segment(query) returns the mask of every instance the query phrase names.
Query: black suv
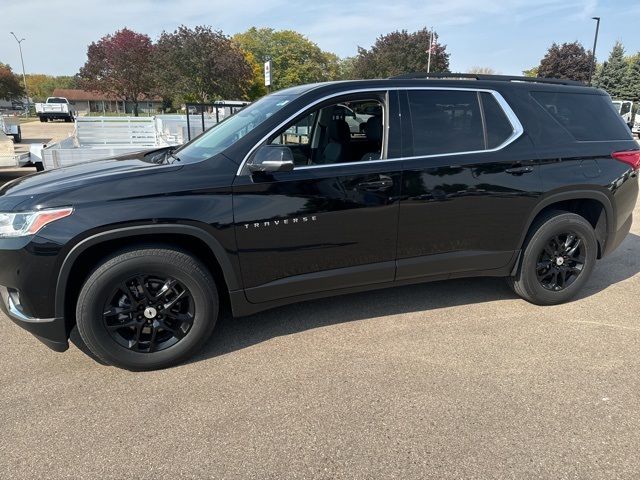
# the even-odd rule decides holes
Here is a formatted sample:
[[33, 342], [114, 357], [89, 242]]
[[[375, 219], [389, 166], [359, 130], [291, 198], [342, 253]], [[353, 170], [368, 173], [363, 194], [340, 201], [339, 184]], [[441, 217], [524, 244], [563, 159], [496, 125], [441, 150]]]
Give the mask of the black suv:
[[640, 151], [605, 92], [570, 82], [504, 77], [461, 79], [419, 77], [313, 84], [284, 90], [262, 98], [180, 148], [167, 148], [44, 172], [15, 180], [0, 189], [0, 306], [11, 319], [57, 351], [67, 350], [70, 331], [76, 325], [87, 347], [106, 363], [134, 370], [166, 367], [192, 355], [212, 334], [221, 303], [227, 300], [235, 317], [293, 302], [394, 285], [471, 276], [503, 276], [524, 299], [544, 306], [569, 300], [585, 285], [597, 260], [617, 248], [629, 231], [637, 195]]

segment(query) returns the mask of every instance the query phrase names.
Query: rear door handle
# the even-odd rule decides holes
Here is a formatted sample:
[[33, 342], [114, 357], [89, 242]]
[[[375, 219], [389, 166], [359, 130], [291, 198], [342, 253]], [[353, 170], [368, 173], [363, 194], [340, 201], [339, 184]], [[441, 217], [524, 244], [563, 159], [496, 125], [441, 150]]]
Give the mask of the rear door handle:
[[506, 173], [514, 175], [522, 175], [524, 174], [533, 172], [533, 167], [527, 166], [521, 166], [523, 167], [519, 167], [509, 168], [505, 170]]
[[379, 191], [387, 189], [393, 186], [393, 179], [390, 177], [385, 175], [381, 175], [375, 180], [365, 181], [357, 184], [357, 188], [362, 190], [373, 191]]

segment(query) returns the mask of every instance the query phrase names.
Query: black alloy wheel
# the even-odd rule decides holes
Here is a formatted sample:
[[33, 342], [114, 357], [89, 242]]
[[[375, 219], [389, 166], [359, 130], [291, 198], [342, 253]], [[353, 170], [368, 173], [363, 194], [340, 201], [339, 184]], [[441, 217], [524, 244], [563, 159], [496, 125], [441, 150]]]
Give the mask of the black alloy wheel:
[[179, 281], [171, 277], [160, 277], [152, 275], [139, 275], [123, 282], [109, 295], [105, 303], [103, 319], [106, 328], [117, 343], [130, 350], [149, 353], [163, 350], [176, 344], [185, 337], [192, 325], [195, 317], [194, 305], [189, 290]]
[[515, 274], [507, 278], [508, 283], [515, 293], [530, 302], [539, 305], [555, 305], [563, 303], [576, 296], [588, 280], [594, 268], [598, 253], [598, 243], [593, 225], [585, 218], [575, 213], [555, 210], [544, 213], [533, 223], [525, 240]]
[[76, 322], [80, 336], [90, 351], [104, 363], [132, 370], [149, 370], [167, 367], [179, 363], [192, 355], [203, 346], [213, 331], [219, 312], [219, 299], [215, 281], [207, 267], [191, 254], [168, 246], [146, 246], [117, 252], [97, 266], [86, 280], [79, 294], [76, 307]]
[[539, 255], [536, 270], [538, 280], [545, 289], [553, 291], [560, 291], [568, 287], [575, 282], [583, 270], [586, 257], [583, 246], [583, 239], [574, 232], [556, 235], [550, 238]]

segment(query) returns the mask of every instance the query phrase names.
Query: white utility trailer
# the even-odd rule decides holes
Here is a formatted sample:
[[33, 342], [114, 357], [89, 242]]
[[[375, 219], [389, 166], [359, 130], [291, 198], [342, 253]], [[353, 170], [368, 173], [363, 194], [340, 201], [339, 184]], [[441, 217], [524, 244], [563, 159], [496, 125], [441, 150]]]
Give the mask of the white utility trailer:
[[119, 155], [131, 152], [150, 149], [168, 145], [161, 141], [156, 132], [155, 121], [154, 117], [77, 117], [75, 135], [42, 149], [41, 154], [42, 162], [45, 169], [52, 169], [75, 164]]
[[14, 143], [20, 143], [22, 140], [22, 135], [19, 118], [14, 116], [0, 116], [0, 129], [4, 134], [13, 138]]
[[30, 152], [35, 162], [42, 161], [44, 169], [53, 169], [84, 162], [93, 161], [137, 151], [150, 150], [156, 148], [181, 145], [223, 120], [248, 104], [248, 102], [234, 101], [223, 101], [210, 104], [199, 104], [200, 107], [206, 107], [210, 110], [192, 114], [166, 114], [149, 117], [77, 117], [74, 135], [62, 141]]
[[23, 166], [29, 162], [29, 154], [16, 154], [14, 144], [22, 141], [20, 123], [18, 118], [10, 116], [0, 116], [0, 168]]

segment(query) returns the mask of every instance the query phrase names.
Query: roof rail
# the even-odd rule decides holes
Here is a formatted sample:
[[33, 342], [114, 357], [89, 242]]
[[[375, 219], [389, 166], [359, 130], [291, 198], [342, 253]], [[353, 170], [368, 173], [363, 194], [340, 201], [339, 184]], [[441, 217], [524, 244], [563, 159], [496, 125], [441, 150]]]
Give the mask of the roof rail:
[[528, 82], [580, 86], [585, 86], [584, 83], [572, 80], [564, 79], [545, 78], [533, 77], [498, 75], [467, 73], [409, 73], [390, 77], [392, 79], [457, 79], [480, 80], [515, 82]]

